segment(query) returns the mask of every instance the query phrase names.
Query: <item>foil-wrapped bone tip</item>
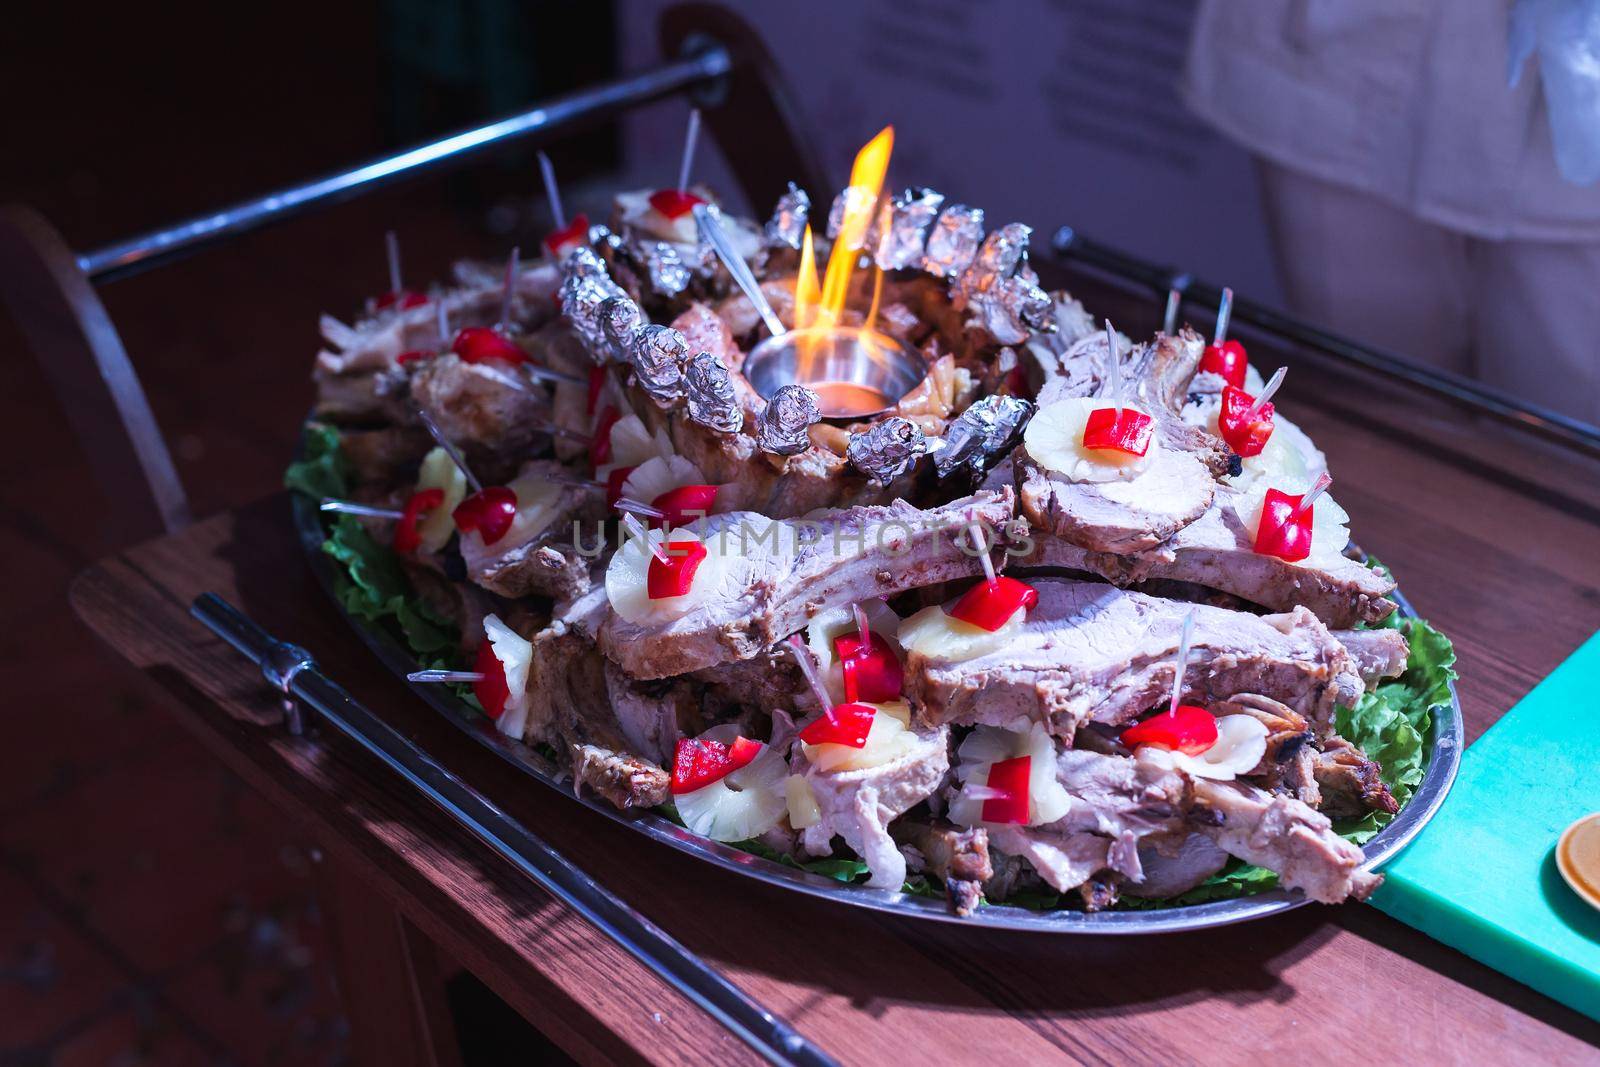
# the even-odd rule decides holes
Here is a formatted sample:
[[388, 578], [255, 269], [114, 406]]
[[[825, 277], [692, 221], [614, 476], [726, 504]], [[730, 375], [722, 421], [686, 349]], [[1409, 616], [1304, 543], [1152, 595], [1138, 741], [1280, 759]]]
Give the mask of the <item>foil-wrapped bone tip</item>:
[[685, 395], [684, 362], [690, 349], [687, 340], [681, 332], [673, 328], [656, 324], [646, 324], [635, 332], [627, 352], [627, 360], [641, 389], [660, 404], [667, 405]]
[[991, 394], [974, 402], [951, 423], [945, 434], [943, 446], [933, 453], [933, 462], [940, 478], [947, 478], [959, 467], [967, 467], [979, 476], [992, 467], [1013, 447], [1034, 410], [1033, 403], [1019, 397]]
[[786, 247], [797, 250], [801, 247], [804, 230], [808, 222], [811, 204], [808, 194], [790, 181], [786, 192], [778, 199], [771, 217], [765, 225], [763, 232], [764, 243], [770, 247]]
[[717, 357], [708, 352], [699, 352], [689, 359], [683, 371], [684, 388], [690, 420], [716, 432], [737, 433], [743, 428], [743, 416], [729, 371]]
[[874, 262], [881, 270], [899, 270], [917, 267], [923, 264], [927, 232], [944, 201], [943, 195], [931, 189], [915, 187], [906, 189], [886, 202], [880, 213], [878, 223], [878, 239], [874, 253]]
[[809, 428], [822, 419], [817, 395], [811, 390], [797, 384], [781, 386], [768, 401], [757, 421], [757, 444], [763, 451], [780, 456], [793, 456], [805, 451], [810, 445]]
[[928, 448], [927, 438], [916, 424], [900, 416], [890, 416], [850, 436], [847, 446], [847, 457], [849, 462], [876, 484], [886, 485], [910, 469]]
[[948, 279], [957, 278], [976, 255], [983, 238], [984, 213], [982, 209], [962, 204], [953, 204], [945, 209], [936, 219], [926, 241], [922, 265], [926, 272]]

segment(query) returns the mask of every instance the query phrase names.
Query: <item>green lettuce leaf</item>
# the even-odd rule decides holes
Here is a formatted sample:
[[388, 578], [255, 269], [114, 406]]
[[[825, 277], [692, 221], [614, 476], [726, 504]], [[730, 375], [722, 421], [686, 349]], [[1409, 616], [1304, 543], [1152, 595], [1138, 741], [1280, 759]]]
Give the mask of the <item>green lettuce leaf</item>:
[[348, 494], [349, 468], [340, 448], [340, 432], [332, 426], [314, 422], [306, 424], [302, 434], [301, 459], [291, 464], [285, 472], [284, 487], [318, 499], [327, 497], [342, 498]]

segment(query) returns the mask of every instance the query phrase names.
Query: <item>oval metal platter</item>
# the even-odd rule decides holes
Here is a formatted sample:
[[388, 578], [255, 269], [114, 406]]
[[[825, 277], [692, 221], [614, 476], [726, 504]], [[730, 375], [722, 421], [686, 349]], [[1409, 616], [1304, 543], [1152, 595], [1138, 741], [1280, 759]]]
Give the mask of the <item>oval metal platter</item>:
[[[1273, 890], [1250, 896], [1163, 909], [1087, 912], [1065, 909], [1040, 911], [1004, 904], [984, 905], [964, 919], [951, 913], [943, 897], [929, 897], [852, 885], [760, 857], [694, 834], [653, 810], [623, 811], [588, 796], [574, 795], [569, 777], [533, 747], [502, 735], [480, 714], [441, 685], [410, 684], [419, 697], [483, 745], [571, 802], [579, 803], [653, 840], [722, 868], [762, 882], [838, 903], [905, 917], [1000, 929], [1083, 934], [1128, 935], [1198, 930], [1262, 918], [1310, 903], [1299, 891]], [[1363, 847], [1367, 868], [1376, 868], [1399, 853], [1433, 817], [1455, 780], [1464, 739], [1459, 697], [1452, 682], [1450, 707], [1435, 712], [1431, 726], [1430, 749], [1423, 781], [1402, 811]], [[294, 494], [294, 516], [302, 546], [329, 599], [343, 612], [335, 591], [335, 565], [320, 547], [326, 536], [317, 504], [301, 494]], [[378, 659], [401, 678], [418, 667], [409, 651], [390, 633], [345, 613], [346, 617]], [[1392, 596], [1404, 617], [1416, 617], [1413, 608], [1397, 590]]]

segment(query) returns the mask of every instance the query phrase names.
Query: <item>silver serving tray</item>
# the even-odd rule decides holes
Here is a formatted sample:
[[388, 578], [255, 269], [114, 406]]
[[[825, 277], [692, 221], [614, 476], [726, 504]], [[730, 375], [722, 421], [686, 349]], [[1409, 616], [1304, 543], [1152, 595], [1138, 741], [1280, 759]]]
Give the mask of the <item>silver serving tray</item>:
[[[694, 834], [652, 810], [621, 811], [597, 799], [573, 793], [569, 777], [532, 747], [499, 733], [486, 718], [442, 686], [408, 682], [420, 698], [476, 740], [548, 788], [651, 839], [720, 867], [768, 884], [835, 902], [899, 916], [1000, 929], [1087, 934], [1128, 935], [1196, 930], [1263, 918], [1311, 903], [1300, 891], [1274, 890], [1250, 896], [1172, 908], [1089, 913], [1066, 909], [1040, 911], [1004, 904], [985, 905], [964, 919], [951, 914], [944, 899], [852, 885], [756, 856]], [[1422, 783], [1398, 816], [1364, 846], [1365, 868], [1375, 868], [1397, 855], [1433, 817], [1455, 780], [1463, 742], [1463, 724], [1458, 694], [1452, 681], [1449, 709], [1432, 717], [1429, 758]], [[409, 650], [385, 630], [345, 613], [335, 594], [336, 565], [320, 548], [326, 536], [317, 504], [301, 493], [292, 494], [296, 529], [310, 563], [325, 591], [379, 660], [399, 677], [419, 668]], [[1402, 617], [1416, 617], [1411, 605], [1397, 590], [1392, 596]]]

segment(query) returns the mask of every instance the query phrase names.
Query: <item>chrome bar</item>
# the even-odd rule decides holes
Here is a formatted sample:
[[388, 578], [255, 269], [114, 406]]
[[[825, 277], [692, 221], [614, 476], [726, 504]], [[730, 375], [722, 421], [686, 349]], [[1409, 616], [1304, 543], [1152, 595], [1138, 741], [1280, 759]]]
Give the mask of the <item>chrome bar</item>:
[[733, 58], [726, 49], [715, 43], [683, 58], [637, 74], [555, 98], [546, 104], [335, 174], [237, 204], [77, 256], [78, 267], [95, 282], [118, 278], [221, 237], [244, 232], [294, 215], [314, 205], [335, 202], [374, 185], [469, 156], [478, 151], [537, 133], [551, 133], [585, 120], [598, 118], [725, 75], [733, 69]]
[[[1232, 318], [1278, 340], [1298, 345], [1316, 354], [1347, 362], [1471, 408], [1525, 431], [1590, 455], [1600, 455], [1600, 427], [1509, 395], [1461, 375], [1423, 365], [1405, 357], [1345, 338], [1259, 303], [1234, 296]], [[1117, 277], [1148, 288], [1166, 300], [1173, 289], [1181, 293], [1182, 298], [1215, 309], [1221, 304], [1222, 288], [1194, 280], [1187, 274], [1162, 267], [1090, 239], [1066, 225], [1056, 230], [1051, 247], [1059, 259], [1077, 261]]]
[[303, 701], [329, 723], [397, 773], [459, 824], [539, 884], [547, 892], [570, 907], [645, 966], [717, 1020], [769, 1062], [777, 1064], [833, 1065], [835, 1061], [774, 1013], [762, 1006], [671, 936], [635, 910], [371, 712], [320, 671], [306, 651], [275, 638], [216, 594], [204, 594], [194, 601], [190, 614], [262, 669], [264, 677], [287, 696]]

